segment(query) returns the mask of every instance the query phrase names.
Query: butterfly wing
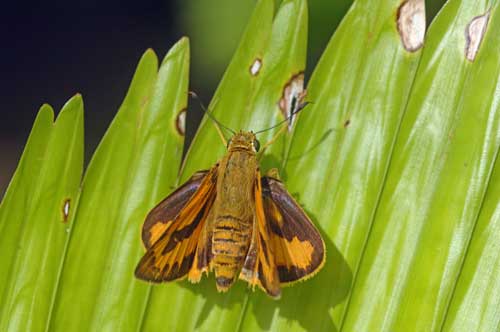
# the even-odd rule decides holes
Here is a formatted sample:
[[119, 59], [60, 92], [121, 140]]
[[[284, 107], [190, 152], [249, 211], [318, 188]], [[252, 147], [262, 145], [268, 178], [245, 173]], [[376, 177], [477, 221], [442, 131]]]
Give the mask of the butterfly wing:
[[278, 272], [280, 283], [285, 285], [300, 280], [309, 278], [319, 271], [325, 262], [325, 244], [318, 231], [301, 207], [296, 202], [287, 191], [281, 181], [271, 177], [266, 176], [262, 178], [263, 209], [265, 212], [265, 218], [269, 227], [269, 246], [271, 246], [276, 268]]
[[[205, 225], [214, 200], [216, 195], [216, 187], [217, 165], [205, 174], [198, 174], [157, 206], [148, 216], [143, 231], [143, 238], [147, 251], [138, 264], [135, 272], [136, 278], [155, 282], [179, 280], [189, 274], [190, 280], [198, 281], [202, 271], [206, 271], [209, 261], [206, 256], [208, 252], [205, 248], [209, 241], [203, 237]], [[189, 199], [185, 198], [193, 191]], [[170, 205], [175, 208], [169, 209]]]
[[187, 181], [152, 209], [147, 216], [142, 228], [142, 239], [144, 247], [148, 249], [151, 247], [171, 224], [193, 195], [197, 191], [208, 172], [205, 170], [196, 173]]
[[280, 282], [277, 270], [275, 263], [275, 259], [270, 244], [271, 240], [270, 238], [271, 232], [269, 225], [266, 221], [262, 196], [262, 189], [259, 170], [257, 173], [254, 193], [255, 201], [255, 213], [252, 236], [252, 240], [240, 274], [240, 278], [246, 281], [252, 286], [257, 285], [270, 296], [278, 299], [281, 293]]

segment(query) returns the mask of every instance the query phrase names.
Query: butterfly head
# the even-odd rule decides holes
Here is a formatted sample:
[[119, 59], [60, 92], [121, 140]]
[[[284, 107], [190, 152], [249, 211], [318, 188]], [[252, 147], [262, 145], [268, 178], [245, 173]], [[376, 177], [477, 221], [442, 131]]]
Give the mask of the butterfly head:
[[247, 151], [254, 154], [260, 150], [260, 144], [256, 137], [256, 135], [252, 132], [240, 131], [232, 136], [228, 143], [228, 151]]

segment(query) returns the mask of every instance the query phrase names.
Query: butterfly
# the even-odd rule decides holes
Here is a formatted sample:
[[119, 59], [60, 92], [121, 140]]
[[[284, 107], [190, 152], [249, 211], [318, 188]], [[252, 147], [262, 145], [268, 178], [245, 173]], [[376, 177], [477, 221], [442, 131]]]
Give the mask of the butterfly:
[[287, 191], [274, 169], [264, 176], [260, 173], [257, 154], [261, 145], [253, 132], [241, 131], [234, 134], [227, 144], [227, 154], [209, 170], [196, 172], [192, 177], [156, 206], [147, 216], [142, 229], [142, 239], [146, 252], [138, 264], [135, 273], [137, 278], [152, 282], [167, 282], [186, 278], [193, 283], [199, 283], [203, 274], [214, 272], [217, 290], [225, 293], [238, 278], [245, 281], [253, 288], [258, 287], [274, 299], [280, 296], [282, 286], [311, 277], [321, 269], [325, 261], [325, 244], [320, 234], [306, 213]]

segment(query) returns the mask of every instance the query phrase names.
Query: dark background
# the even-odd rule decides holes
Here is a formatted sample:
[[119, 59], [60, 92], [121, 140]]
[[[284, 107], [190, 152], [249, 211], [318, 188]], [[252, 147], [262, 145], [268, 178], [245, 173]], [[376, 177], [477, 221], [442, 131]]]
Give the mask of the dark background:
[[[133, 1], [129, 0], [93, 1], [63, 1], [57, 0], [36, 3], [13, 1], [3, 3], [0, 10], [0, 194], [1, 198], [14, 171], [38, 109], [45, 102], [51, 104], [57, 113], [65, 102], [78, 91], [83, 95], [85, 110], [85, 158], [87, 162], [118, 108], [125, 94], [139, 58], [147, 48], [153, 48], [160, 59], [179, 38], [185, 35], [190, 36], [191, 48], [191, 69], [190, 89], [196, 91], [207, 104], [236, 46], [255, 1], [251, 0], [180, 0], [176, 1], [158, 0]], [[310, 19], [308, 72], [310, 72], [341, 18], [353, 0], [309, 0]], [[199, 109], [193, 107], [188, 114], [187, 129], [192, 134], [198, 125]], [[438, 9], [443, 0], [436, 0], [428, 4], [429, 20]]]

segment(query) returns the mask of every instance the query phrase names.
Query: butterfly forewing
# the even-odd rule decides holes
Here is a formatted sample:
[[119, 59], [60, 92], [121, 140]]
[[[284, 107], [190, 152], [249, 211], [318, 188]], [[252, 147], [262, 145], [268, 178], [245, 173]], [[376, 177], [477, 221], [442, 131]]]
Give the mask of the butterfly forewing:
[[[137, 266], [135, 273], [137, 277], [144, 280], [156, 282], [176, 280], [185, 277], [193, 266], [193, 262], [199, 245], [199, 240], [216, 193], [216, 184], [217, 166], [214, 166], [203, 178], [197, 189], [187, 201], [184, 206], [180, 208], [178, 213], [171, 221], [167, 222], [161, 234], [156, 241], [152, 241], [150, 238], [146, 237], [145, 243], [151, 243], [150, 247]], [[168, 212], [163, 217], [159, 209], [150, 213], [160, 220], [168, 220], [172, 212], [163, 205], [163, 210]], [[159, 223], [151, 222], [151, 229]]]
[[191, 178], [152, 209], [146, 218], [142, 228], [142, 239], [144, 247], [148, 249], [152, 246], [171, 224], [176, 216], [177, 216], [200, 186], [208, 171], [198, 171]]

